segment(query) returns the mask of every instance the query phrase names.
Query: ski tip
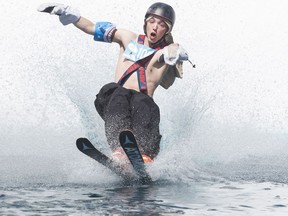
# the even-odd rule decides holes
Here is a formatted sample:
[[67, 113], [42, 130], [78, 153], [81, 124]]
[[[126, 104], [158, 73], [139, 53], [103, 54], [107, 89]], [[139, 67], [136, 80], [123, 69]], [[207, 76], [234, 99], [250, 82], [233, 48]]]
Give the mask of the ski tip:
[[82, 151], [83, 147], [83, 143], [82, 145], [83, 142], [83, 138], [78, 138], [76, 141], [76, 145], [79, 150]]
[[119, 135], [119, 139], [120, 143], [126, 142], [125, 141], [127, 138], [133, 142], [137, 143], [136, 142], [136, 140], [134, 135], [132, 131], [128, 130], [125, 130], [121, 131]]
[[78, 138], [76, 141], [76, 145], [78, 146], [80, 144], [84, 142], [85, 144], [88, 140], [88, 142], [90, 141], [86, 138]]
[[94, 147], [91, 143], [87, 138], [78, 138], [76, 141], [76, 145], [79, 150], [82, 151], [92, 149], [94, 149]]
[[132, 134], [133, 136], [133, 132], [132, 131], [128, 129], [125, 129], [121, 131], [120, 134]]

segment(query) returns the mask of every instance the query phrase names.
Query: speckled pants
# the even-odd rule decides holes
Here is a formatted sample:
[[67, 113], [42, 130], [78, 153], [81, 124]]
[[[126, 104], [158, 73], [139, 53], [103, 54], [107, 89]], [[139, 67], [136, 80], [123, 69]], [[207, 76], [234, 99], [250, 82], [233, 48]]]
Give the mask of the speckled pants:
[[120, 147], [119, 140], [119, 134], [122, 130], [127, 129], [131, 130], [134, 134], [140, 149], [141, 154], [145, 154], [152, 158], [156, 157], [159, 153], [161, 136], [159, 132], [160, 114], [159, 108], [152, 98], [145, 94], [132, 90], [127, 89], [116, 83], [109, 83], [102, 87], [96, 97], [95, 104], [96, 110], [105, 122], [105, 131], [108, 143], [112, 151]]

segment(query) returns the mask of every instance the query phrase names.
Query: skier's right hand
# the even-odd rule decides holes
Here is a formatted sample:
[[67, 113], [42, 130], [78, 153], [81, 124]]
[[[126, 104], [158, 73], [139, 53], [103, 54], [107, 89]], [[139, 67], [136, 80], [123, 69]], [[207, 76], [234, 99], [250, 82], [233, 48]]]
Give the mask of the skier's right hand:
[[40, 12], [44, 12], [48, 13], [52, 15], [58, 15], [59, 17], [60, 22], [64, 25], [66, 25], [77, 22], [80, 18], [80, 14], [79, 10], [70, 6], [62, 4], [54, 3], [44, 3], [39, 6], [37, 10]]

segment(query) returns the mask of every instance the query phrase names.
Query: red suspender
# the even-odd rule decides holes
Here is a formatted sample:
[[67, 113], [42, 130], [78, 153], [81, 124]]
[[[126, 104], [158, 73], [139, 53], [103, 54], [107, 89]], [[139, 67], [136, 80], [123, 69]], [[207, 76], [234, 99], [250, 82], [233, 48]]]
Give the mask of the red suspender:
[[[145, 68], [146, 70], [146, 63], [151, 60], [155, 53], [154, 51], [154, 53], [144, 58], [137, 61], [128, 68], [124, 73], [118, 82], [122, 87], [124, 84], [132, 74], [136, 71], [137, 71], [138, 81], [139, 89], [141, 93], [147, 94], [147, 86]], [[151, 48], [155, 48], [153, 49], [158, 50], [166, 46], [167, 45], [164, 40], [162, 42], [158, 44], [154, 47]], [[137, 42], [140, 44], [144, 44], [145, 36], [146, 35], [139, 35], [138, 40]]]

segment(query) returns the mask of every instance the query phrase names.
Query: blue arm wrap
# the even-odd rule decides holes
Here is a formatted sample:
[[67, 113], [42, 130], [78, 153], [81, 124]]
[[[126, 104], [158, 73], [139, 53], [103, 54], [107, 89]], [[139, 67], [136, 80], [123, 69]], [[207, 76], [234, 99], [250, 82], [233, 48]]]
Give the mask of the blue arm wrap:
[[95, 26], [94, 39], [95, 41], [99, 41], [111, 43], [113, 39], [115, 31], [116, 31], [116, 26], [113, 24], [109, 22], [97, 22]]

